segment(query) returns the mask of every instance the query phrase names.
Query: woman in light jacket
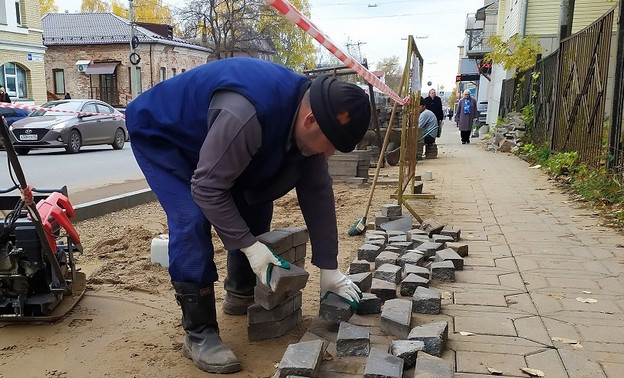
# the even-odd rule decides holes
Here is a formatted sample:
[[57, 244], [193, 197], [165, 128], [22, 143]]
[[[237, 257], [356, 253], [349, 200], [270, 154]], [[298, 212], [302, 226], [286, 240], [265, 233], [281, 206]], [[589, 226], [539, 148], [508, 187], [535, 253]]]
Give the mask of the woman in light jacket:
[[462, 98], [458, 101], [457, 108], [457, 112], [455, 115], [455, 120], [458, 125], [460, 132], [462, 144], [466, 144], [470, 143], [470, 132], [475, 119], [478, 118], [477, 104], [475, 99], [472, 98], [469, 90], [464, 90]]

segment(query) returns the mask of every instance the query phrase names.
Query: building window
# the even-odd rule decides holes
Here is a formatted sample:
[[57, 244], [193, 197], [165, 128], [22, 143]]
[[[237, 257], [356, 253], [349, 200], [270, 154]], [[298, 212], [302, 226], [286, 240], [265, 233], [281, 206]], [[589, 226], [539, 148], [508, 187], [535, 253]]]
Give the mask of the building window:
[[55, 94], [64, 94], [65, 92], [64, 74], [64, 70], [62, 69], [53, 69], [53, 75]]
[[4, 2], [0, 2], [0, 24], [5, 25], [9, 24], [8, 23], [7, 21], [6, 10], [6, 3]]
[[26, 71], [14, 62], [8, 62], [1, 66], [0, 67], [0, 84], [4, 86], [10, 97], [19, 99], [22, 98], [28, 98], [28, 84]]
[[[140, 67], [136, 67], [136, 74], [137, 90], [137, 94], [141, 94], [142, 92], [142, 84], [141, 69]], [[133, 85], [131, 73], [131, 67], [128, 68], [130, 87], [129, 85], [130, 91], [131, 94], [133, 90]]]
[[21, 1], [17, 0], [15, 2], [15, 8], [17, 25], [20, 26], [22, 25], [22, 15], [20, 2]]
[[161, 82], [165, 80], [166, 78], [166, 68], [162, 67], [161, 66], [159, 73], [159, 81]]
[[186, 72], [186, 69], [182, 68], [181, 70], [181, 74], [182, 73]]
[[176, 76], [176, 72], [177, 73], [175, 68], [172, 68], [172, 77]]

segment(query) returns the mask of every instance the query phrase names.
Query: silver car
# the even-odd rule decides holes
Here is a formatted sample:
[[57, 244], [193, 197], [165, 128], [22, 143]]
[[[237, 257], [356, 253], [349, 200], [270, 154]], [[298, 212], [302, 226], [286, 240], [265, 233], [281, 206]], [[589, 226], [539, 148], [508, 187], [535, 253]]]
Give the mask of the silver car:
[[[128, 134], [122, 114], [107, 103], [98, 100], [88, 99], [68, 99], [48, 102], [41, 107], [70, 112], [60, 112], [40, 110], [34, 111], [27, 117], [13, 123], [9, 128], [11, 141], [17, 153], [21, 155], [27, 154], [31, 149], [48, 148], [65, 148], [68, 153], [78, 153], [82, 146], [108, 144], [117, 150], [123, 148], [125, 143], [128, 139]], [[99, 113], [94, 115], [82, 113]]]

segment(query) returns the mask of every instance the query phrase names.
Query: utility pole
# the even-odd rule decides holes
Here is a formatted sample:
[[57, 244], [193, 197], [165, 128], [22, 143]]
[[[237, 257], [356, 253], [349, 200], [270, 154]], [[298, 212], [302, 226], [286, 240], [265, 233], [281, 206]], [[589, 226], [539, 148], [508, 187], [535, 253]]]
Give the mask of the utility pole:
[[616, 65], [614, 93], [611, 118], [612, 122], [610, 131], [609, 142], [609, 154], [612, 158], [608, 160], [608, 167], [611, 168], [619, 167], [622, 162], [622, 154], [620, 151], [620, 142], [622, 131], [622, 123], [624, 107], [624, 85], [621, 80], [624, 80], [624, 27], [623, 23], [624, 11], [624, 0], [620, 0], [618, 9], [619, 15], [618, 19], [617, 40]]
[[138, 44], [138, 39], [135, 39], [134, 30], [134, 17], [133, 0], [129, 0], [130, 31], [130, 54], [129, 59], [131, 64], [130, 69], [131, 96], [132, 100], [136, 98], [138, 94], [138, 85], [136, 65], [140, 62], [140, 57], [135, 51], [135, 49]]
[[572, 28], [575, 4], [575, 0], [561, 0], [559, 26], [560, 26], [559, 35], [559, 42], [571, 35]]
[[361, 48], [360, 46], [364, 44], [366, 44], [366, 42], [363, 42], [359, 41], [355, 43], [346, 42], [347, 51], [348, 50], [350, 54], [351, 52], [351, 47], [357, 45], [358, 53], [357, 58], [358, 62], [362, 62]]

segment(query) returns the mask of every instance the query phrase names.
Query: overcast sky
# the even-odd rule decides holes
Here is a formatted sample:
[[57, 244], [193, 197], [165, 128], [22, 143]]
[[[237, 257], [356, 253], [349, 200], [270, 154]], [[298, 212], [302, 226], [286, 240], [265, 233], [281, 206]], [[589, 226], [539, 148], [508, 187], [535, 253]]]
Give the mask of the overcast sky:
[[[423, 90], [427, 89], [427, 82], [431, 81], [434, 89], [442, 85], [448, 88], [453, 86], [458, 64], [458, 45], [463, 42], [466, 15], [474, 12], [485, 4], [483, 0], [309, 0], [311, 7], [311, 20], [340, 47], [346, 50], [346, 43], [353, 44], [352, 52], [367, 58], [371, 69], [375, 69], [375, 64], [384, 58], [398, 55], [401, 65], [406, 62], [407, 43], [406, 39], [408, 35], [414, 36], [421, 54], [425, 60], [423, 78]], [[79, 10], [82, 0], [54, 0], [61, 11], [75, 12]], [[180, 1], [165, 1], [163, 3], [180, 4]]]

